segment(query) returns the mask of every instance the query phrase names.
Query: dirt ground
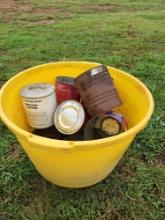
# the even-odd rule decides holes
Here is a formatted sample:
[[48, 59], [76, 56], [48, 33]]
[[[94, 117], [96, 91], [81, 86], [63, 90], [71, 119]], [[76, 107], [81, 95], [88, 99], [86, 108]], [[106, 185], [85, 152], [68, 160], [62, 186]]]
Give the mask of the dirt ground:
[[[56, 20], [56, 16], [54, 15], [60, 15], [60, 17], [68, 18], [69, 17], [73, 14], [66, 10], [63, 10], [54, 6], [52, 7], [38, 7], [35, 5], [31, 3], [26, 1], [6, 0], [0, 0], [0, 19], [4, 22], [14, 22], [14, 21], [26, 23], [27, 21], [28, 25], [29, 26], [35, 24], [52, 24]], [[32, 18], [33, 19], [28, 18], [29, 16], [30, 14]]]

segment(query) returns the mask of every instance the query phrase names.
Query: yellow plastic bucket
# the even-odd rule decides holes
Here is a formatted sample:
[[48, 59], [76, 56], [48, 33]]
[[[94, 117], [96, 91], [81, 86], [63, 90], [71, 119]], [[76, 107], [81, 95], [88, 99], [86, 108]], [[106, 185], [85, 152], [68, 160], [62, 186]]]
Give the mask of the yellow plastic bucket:
[[4, 85], [0, 91], [0, 117], [7, 126], [15, 135], [36, 168], [41, 175], [51, 182], [61, 186], [76, 188], [89, 186], [95, 184], [109, 175], [123, 155], [134, 138], [146, 125], [153, 111], [153, 99], [151, 94], [144, 84], [134, 77], [123, 71], [108, 66], [108, 68], [115, 82], [115, 84], [124, 103], [121, 107], [115, 109], [117, 111], [123, 113], [127, 120], [129, 126], [129, 130], [116, 136], [98, 140], [90, 141], [65, 141], [49, 139], [32, 134], [31, 129], [27, 124], [21, 101], [19, 94], [21, 88], [26, 85], [36, 82], [45, 82], [54, 84], [56, 76], [63, 75], [67, 75], [75, 77], [88, 69], [99, 65], [98, 63], [82, 62], [56, 62], [37, 66], [26, 70], [13, 77]]

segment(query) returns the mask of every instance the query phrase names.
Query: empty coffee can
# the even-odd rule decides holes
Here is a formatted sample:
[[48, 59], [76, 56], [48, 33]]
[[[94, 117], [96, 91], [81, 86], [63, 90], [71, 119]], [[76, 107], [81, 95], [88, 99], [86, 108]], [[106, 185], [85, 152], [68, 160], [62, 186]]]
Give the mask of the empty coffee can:
[[54, 117], [54, 122], [57, 129], [59, 131], [64, 134], [66, 134], [68, 135], [76, 133], [78, 131], [79, 131], [83, 124], [85, 119], [85, 113], [83, 108], [81, 104], [78, 102], [74, 100], [63, 101], [57, 108]]

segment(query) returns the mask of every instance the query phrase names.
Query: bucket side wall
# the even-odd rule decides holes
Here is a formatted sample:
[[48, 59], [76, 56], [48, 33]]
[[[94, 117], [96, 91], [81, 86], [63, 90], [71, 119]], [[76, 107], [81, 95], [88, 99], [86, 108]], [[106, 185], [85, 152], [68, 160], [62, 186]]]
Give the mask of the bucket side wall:
[[75, 188], [84, 187], [95, 184], [106, 177], [114, 168], [127, 149], [130, 144], [134, 138], [133, 136], [127, 139], [122, 143], [114, 145], [109, 143], [107, 143], [99, 148], [91, 150], [86, 150], [84, 149], [72, 151], [73, 150], [68, 150], [62, 153], [56, 151], [56, 149], [52, 150], [52, 151], [40, 149], [33, 145], [33, 143], [28, 143], [24, 138], [18, 137], [18, 140], [21, 144], [33, 163], [36, 168], [40, 174], [48, 180], [58, 185], [66, 187], [71, 187]]

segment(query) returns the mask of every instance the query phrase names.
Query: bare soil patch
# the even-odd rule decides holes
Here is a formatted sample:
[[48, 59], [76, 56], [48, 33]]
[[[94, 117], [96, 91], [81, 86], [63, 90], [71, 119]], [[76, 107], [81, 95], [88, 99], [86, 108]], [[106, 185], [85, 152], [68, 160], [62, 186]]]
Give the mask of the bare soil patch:
[[51, 19], [47, 18], [49, 19], [44, 19], [36, 21], [28, 22], [29, 23], [25, 26], [28, 27], [39, 24], [44, 25], [49, 25], [54, 23], [56, 21], [53, 19]]
[[162, 154], [158, 154], [156, 157], [156, 161], [157, 159], [158, 164], [163, 165], [165, 165], [165, 153], [160, 153]]
[[17, 2], [18, 1], [12, 0], [0, 0], [0, 10], [3, 9], [11, 9], [16, 6]]
[[[54, 7], [44, 7], [44, 8], [33, 6], [35, 5], [31, 4], [27, 1], [28, 2], [23, 2], [11, 0], [0, 0], [0, 17], [3, 23], [4, 22], [11, 22], [17, 20], [18, 22], [25, 23], [27, 27], [28, 26], [31, 26], [37, 24], [45, 24], [49, 25], [54, 23], [56, 19], [52, 17], [54, 16], [55, 17], [59, 15], [60, 15], [61, 20], [63, 17], [63, 19], [68, 18], [72, 16], [72, 13], [70, 13], [67, 11]], [[31, 20], [29, 19], [28, 14], [31, 18], [32, 16], [35, 17], [35, 15], [37, 19]], [[27, 14], [27, 18], [23, 16], [22, 18], [23, 13], [26, 17]]]
[[118, 7], [116, 4], [88, 4], [87, 3], [86, 8], [99, 12], [107, 12], [105, 11], [110, 12], [114, 12], [118, 11], [119, 8]]
[[126, 178], [133, 175], [133, 171], [131, 171], [128, 167], [124, 166], [123, 166], [120, 171]]
[[19, 157], [20, 157], [21, 152], [20, 147], [21, 146], [17, 143], [14, 143], [12, 146], [12, 147], [9, 153], [9, 157], [14, 160]]
[[6, 54], [6, 50], [0, 48], [0, 55], [2, 55]]
[[58, 8], [52, 7], [50, 8], [34, 8], [30, 11], [33, 13], [37, 15], [50, 14], [59, 13], [62, 11]]

